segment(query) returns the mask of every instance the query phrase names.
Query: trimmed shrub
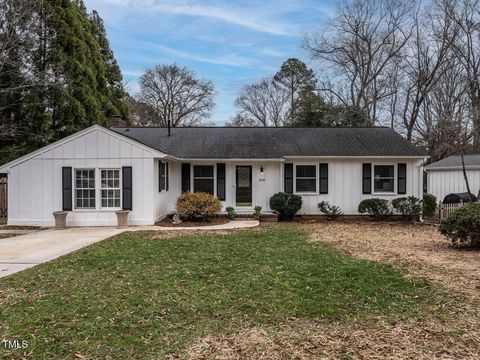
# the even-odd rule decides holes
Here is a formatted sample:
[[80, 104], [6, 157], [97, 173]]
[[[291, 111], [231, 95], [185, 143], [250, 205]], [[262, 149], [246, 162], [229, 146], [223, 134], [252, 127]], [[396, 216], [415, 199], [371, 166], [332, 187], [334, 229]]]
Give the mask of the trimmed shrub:
[[330, 205], [328, 201], [322, 201], [317, 205], [320, 211], [321, 212], [326, 215], [328, 219], [335, 220], [340, 217], [343, 213], [340, 207], [334, 205]]
[[437, 200], [435, 196], [431, 194], [427, 193], [424, 193], [423, 196], [423, 211], [422, 211], [424, 216], [434, 216], [437, 208]]
[[454, 246], [476, 247], [480, 247], [480, 204], [473, 204], [471, 205], [466, 205], [456, 210], [445, 219], [440, 222], [439, 229], [440, 233], [446, 236], [451, 241]]
[[261, 216], [262, 206], [258, 205], [257, 204], [254, 208], [254, 212], [253, 214], [254, 218], [258, 220]]
[[360, 202], [358, 208], [358, 212], [362, 214], [368, 214], [375, 218], [385, 218], [391, 216], [393, 213], [389, 201], [385, 199], [375, 198], [367, 199]]
[[207, 221], [218, 213], [221, 209], [221, 202], [217, 198], [210, 194], [201, 192], [194, 193], [188, 192], [184, 192], [177, 200], [176, 206], [177, 214], [184, 220], [196, 220]]
[[301, 209], [302, 203], [302, 199], [300, 196], [290, 193], [280, 192], [273, 195], [270, 199], [270, 208], [275, 211], [279, 214], [279, 221], [286, 220], [292, 220], [295, 214]]
[[236, 214], [236, 212], [234, 208], [232, 207], [227, 207], [226, 210], [228, 219], [233, 220], [235, 218]]
[[402, 216], [407, 218], [411, 220], [415, 220], [419, 219], [419, 218], [422, 213], [422, 200], [419, 199], [413, 196], [407, 197], [402, 197], [392, 200], [392, 205], [395, 210], [399, 212]]

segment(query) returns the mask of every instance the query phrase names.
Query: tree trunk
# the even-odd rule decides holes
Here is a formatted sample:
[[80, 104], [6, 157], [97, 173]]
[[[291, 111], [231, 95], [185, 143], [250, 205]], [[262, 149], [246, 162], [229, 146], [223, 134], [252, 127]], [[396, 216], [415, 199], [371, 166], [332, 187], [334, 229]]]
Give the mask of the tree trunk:
[[464, 178], [468, 193], [469, 194], [470, 202], [473, 202], [472, 194], [471, 193], [468, 179], [467, 175], [464, 160], [464, 156], [462, 152], [461, 157], [462, 163], [462, 167]]

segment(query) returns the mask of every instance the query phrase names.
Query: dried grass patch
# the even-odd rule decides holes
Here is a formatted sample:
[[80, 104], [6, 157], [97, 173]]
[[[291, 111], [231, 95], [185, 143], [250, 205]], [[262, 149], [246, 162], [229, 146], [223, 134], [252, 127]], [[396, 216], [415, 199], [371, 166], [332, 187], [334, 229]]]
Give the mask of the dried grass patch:
[[[263, 359], [267, 360], [280, 359], [426, 359], [477, 359], [479, 354], [478, 333], [465, 333], [464, 323], [458, 326], [453, 326], [430, 317], [422, 325], [413, 320], [395, 324], [388, 323], [380, 319], [374, 324], [362, 324], [326, 323], [310, 321], [293, 320], [280, 327], [257, 327], [228, 336], [213, 337], [209, 336], [201, 339], [188, 348], [183, 358], [194, 360], [213, 359]], [[468, 323], [474, 328], [468, 328], [473, 331], [477, 323]]]
[[443, 286], [449, 290], [475, 300], [480, 299], [480, 252], [456, 249], [450, 246], [448, 240], [439, 233], [436, 227], [418, 224], [392, 223], [352, 223], [328, 222], [324, 223], [305, 225], [311, 234], [311, 241], [317, 241], [334, 245], [354, 256], [359, 258], [387, 263], [396, 266], [400, 266], [412, 275], [424, 277], [435, 283]]

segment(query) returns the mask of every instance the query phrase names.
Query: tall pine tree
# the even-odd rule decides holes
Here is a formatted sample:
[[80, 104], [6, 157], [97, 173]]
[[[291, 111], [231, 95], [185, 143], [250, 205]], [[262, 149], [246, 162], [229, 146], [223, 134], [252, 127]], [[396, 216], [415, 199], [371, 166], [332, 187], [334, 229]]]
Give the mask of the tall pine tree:
[[[104, 24], [98, 13], [88, 14], [82, 0], [50, 0], [41, 2], [32, 12], [31, 16], [36, 20], [36, 26], [31, 29], [34, 45], [29, 48], [30, 55], [24, 57], [24, 62], [28, 61], [28, 72], [18, 72], [18, 79], [3, 79], [2, 83], [14, 90], [23, 81], [22, 76], [29, 76], [30, 86], [21, 88], [21, 93], [15, 93], [15, 103], [2, 95], [14, 92], [2, 91], [0, 101], [5, 109], [5, 103], [21, 104], [15, 111], [15, 124], [22, 124], [22, 134], [9, 141], [0, 138], [0, 146], [18, 150], [2, 158], [3, 162], [94, 124], [107, 125], [107, 119], [113, 115], [121, 115], [127, 119], [126, 94], [122, 85], [122, 75], [111, 50], [106, 36]], [[13, 116], [11, 110], [0, 114], [0, 125]], [[0, 78], [7, 76], [1, 71]], [[11, 58], [16, 54], [12, 52]]]

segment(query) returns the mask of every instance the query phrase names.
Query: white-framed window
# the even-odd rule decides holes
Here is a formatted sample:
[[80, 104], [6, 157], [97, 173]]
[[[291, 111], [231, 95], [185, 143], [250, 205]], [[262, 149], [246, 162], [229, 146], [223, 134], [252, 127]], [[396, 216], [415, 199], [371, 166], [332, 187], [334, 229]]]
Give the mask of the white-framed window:
[[75, 209], [95, 209], [96, 205], [96, 198], [95, 175], [95, 169], [75, 169], [74, 192], [74, 199]]
[[395, 193], [395, 165], [373, 165], [373, 193]]
[[295, 193], [317, 193], [317, 165], [309, 164], [305, 165], [301, 164], [302, 165], [295, 165]]
[[214, 169], [214, 165], [193, 165], [193, 192], [205, 192], [210, 194], [215, 195], [214, 190], [215, 186]]
[[101, 202], [101, 208], [113, 208], [117, 209], [121, 207], [121, 196], [120, 173], [120, 169], [100, 169], [100, 180]]
[[169, 163], [167, 162], [160, 161], [159, 164], [159, 192], [166, 191], [170, 190], [169, 189]]

